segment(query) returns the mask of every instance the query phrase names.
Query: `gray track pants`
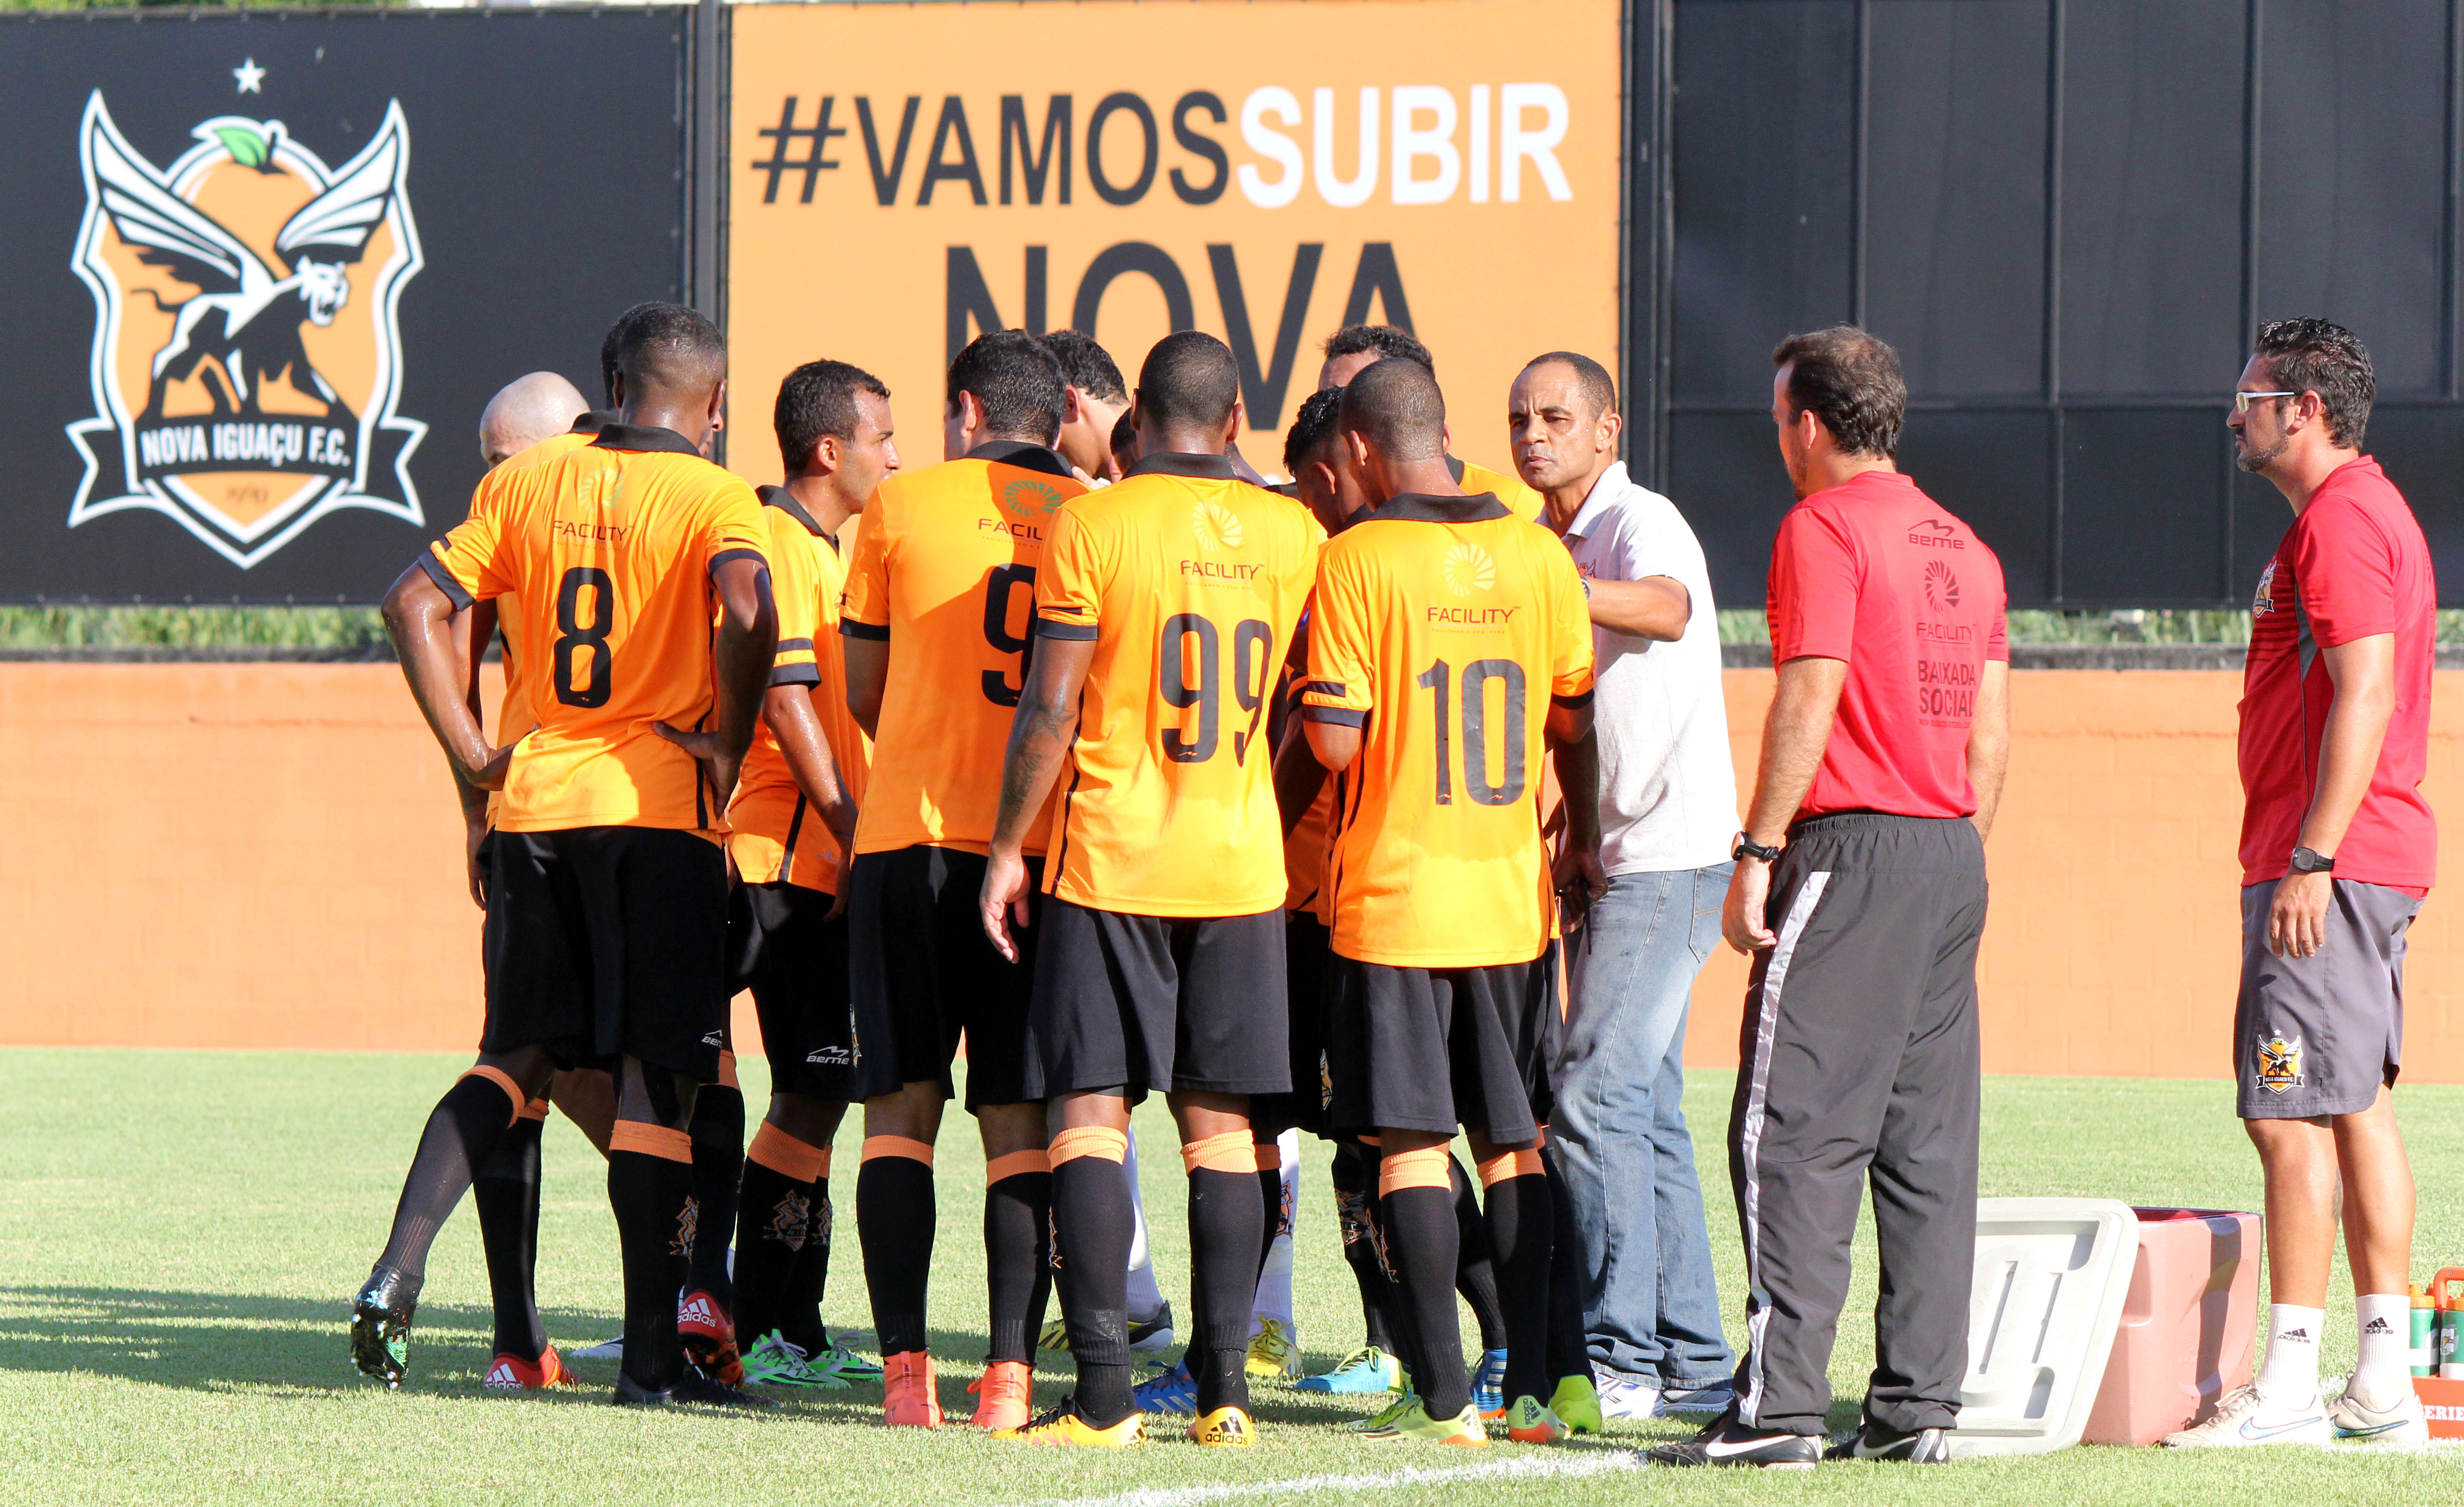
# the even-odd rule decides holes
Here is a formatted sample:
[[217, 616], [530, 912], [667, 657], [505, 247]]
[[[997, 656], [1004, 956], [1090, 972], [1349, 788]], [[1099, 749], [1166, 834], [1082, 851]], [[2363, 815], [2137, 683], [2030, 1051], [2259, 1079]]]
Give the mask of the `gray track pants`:
[[1977, 1179], [1979, 1053], [1974, 963], [1988, 903], [1982, 845], [1971, 822], [1852, 812], [1800, 822], [1775, 867], [1766, 918], [1779, 941], [1754, 964], [1747, 1002], [1728, 1145], [1749, 1276], [1749, 1347], [1737, 1373], [1740, 1421], [1751, 1428], [1821, 1434], [1831, 1396], [1827, 1369], [1850, 1274], [1850, 1247], [1862, 1185], [1870, 1180], [1881, 1253], [1876, 1353], [1865, 1416], [1898, 1431], [1954, 1425], [1966, 1362]]

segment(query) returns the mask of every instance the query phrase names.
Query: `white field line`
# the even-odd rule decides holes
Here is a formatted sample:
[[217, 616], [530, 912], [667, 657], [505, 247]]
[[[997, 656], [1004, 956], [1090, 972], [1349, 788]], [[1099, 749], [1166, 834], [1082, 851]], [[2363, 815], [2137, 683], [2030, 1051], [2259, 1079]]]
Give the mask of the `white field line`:
[[1282, 1496], [1331, 1491], [1350, 1492], [1379, 1491], [1418, 1486], [1577, 1476], [1639, 1469], [1643, 1463], [1639, 1451], [1616, 1450], [1572, 1457], [1529, 1457], [1446, 1468], [1410, 1468], [1381, 1474], [1322, 1474], [1281, 1480], [1170, 1489], [1143, 1489], [1105, 1496], [1041, 1499], [1023, 1507], [1197, 1507], [1201, 1504], [1265, 1496]]

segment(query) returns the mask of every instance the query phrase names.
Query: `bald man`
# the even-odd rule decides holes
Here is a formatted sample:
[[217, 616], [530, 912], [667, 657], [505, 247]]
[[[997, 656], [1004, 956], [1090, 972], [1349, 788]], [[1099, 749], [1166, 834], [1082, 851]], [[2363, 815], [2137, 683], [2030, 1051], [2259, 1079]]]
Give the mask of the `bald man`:
[[589, 406], [580, 392], [567, 379], [554, 372], [540, 371], [527, 374], [498, 391], [483, 410], [479, 426], [479, 445], [483, 461], [491, 469], [544, 439], [568, 432]]

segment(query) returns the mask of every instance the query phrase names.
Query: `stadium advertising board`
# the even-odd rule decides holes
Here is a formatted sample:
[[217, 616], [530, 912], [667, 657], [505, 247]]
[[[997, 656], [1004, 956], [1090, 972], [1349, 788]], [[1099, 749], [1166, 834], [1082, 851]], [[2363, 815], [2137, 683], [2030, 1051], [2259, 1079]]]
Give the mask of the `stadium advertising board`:
[[1106, 344], [1133, 385], [1145, 350], [1172, 329], [1197, 327], [1227, 339], [1242, 363], [1251, 460], [1277, 471], [1281, 432], [1315, 382], [1322, 337], [1360, 318], [1410, 326], [1435, 352], [1460, 455], [1505, 470], [1507, 387], [1529, 355], [1570, 346], [1617, 363], [1619, 306], [1620, 7], [1613, 0], [1456, 0], [1333, 5], [1267, 0], [1252, 4], [751, 6], [734, 11], [728, 300], [733, 376], [731, 465], [761, 480], [779, 465], [768, 416], [779, 380], [798, 362], [826, 356], [869, 368], [889, 383], [907, 464], [939, 460], [942, 372], [959, 345], [985, 327], [1082, 328]]
[[0, 599], [374, 601], [425, 539], [458, 521], [481, 469], [473, 437], [478, 411], [495, 388], [528, 369], [557, 368], [595, 394], [597, 343], [609, 317], [632, 300], [674, 296], [679, 267], [682, 26], [678, 11], [614, 15], [293, 15], [0, 19], [0, 265], [21, 336], [17, 419], [0, 432]]

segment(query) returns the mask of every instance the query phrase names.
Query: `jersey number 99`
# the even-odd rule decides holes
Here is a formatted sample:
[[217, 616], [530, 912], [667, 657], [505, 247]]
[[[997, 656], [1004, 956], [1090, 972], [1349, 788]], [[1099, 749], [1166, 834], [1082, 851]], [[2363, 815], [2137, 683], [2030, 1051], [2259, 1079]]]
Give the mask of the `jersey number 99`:
[[[1243, 620], [1235, 625], [1230, 665], [1219, 667], [1220, 631], [1214, 622], [1199, 614], [1179, 613], [1164, 620], [1156, 658], [1159, 697], [1167, 706], [1184, 710], [1196, 707], [1199, 716], [1195, 738], [1181, 726], [1165, 727], [1161, 734], [1163, 753], [1174, 763], [1199, 763], [1214, 757], [1219, 746], [1221, 691], [1228, 669], [1232, 693], [1242, 710], [1249, 715], [1249, 728], [1233, 735], [1236, 763], [1245, 763], [1245, 749], [1256, 735], [1259, 714], [1265, 704], [1273, 635], [1270, 625], [1260, 620]], [[1184, 648], [1195, 638], [1197, 684], [1191, 685]]]

